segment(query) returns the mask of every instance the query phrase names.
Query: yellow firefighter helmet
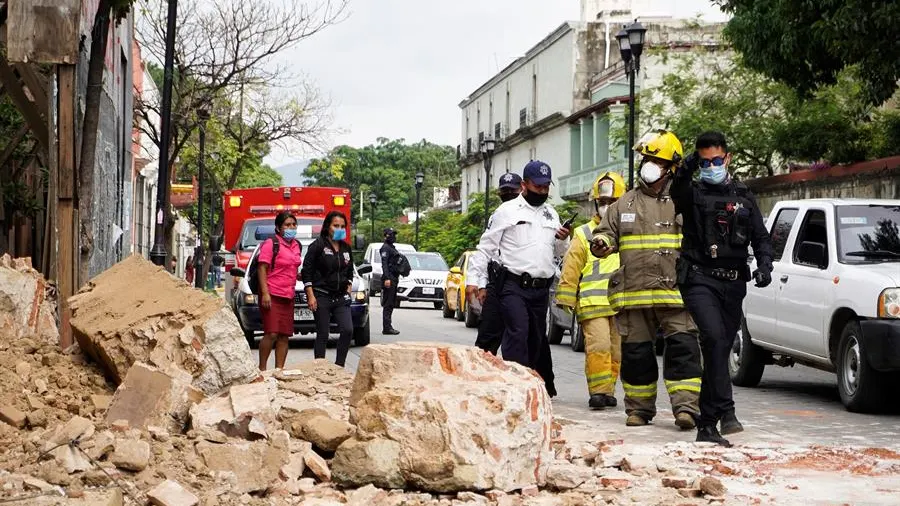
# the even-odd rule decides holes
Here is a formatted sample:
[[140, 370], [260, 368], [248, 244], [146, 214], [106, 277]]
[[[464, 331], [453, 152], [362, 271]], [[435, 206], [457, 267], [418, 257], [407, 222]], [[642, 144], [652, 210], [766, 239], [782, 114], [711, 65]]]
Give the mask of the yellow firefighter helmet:
[[622, 176], [616, 172], [609, 171], [601, 174], [591, 187], [590, 198], [593, 202], [603, 197], [618, 199], [626, 192], [626, 185]]
[[662, 129], [658, 129], [650, 132], [644, 135], [634, 146], [634, 150], [642, 155], [673, 162], [674, 164], [673, 170], [680, 165], [684, 155], [682, 144], [678, 138], [672, 132]]

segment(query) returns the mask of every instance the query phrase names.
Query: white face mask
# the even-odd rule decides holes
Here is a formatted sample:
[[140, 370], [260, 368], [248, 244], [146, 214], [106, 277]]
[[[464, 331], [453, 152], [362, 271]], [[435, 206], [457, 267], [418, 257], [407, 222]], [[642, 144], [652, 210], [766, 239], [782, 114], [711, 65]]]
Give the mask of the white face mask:
[[597, 207], [598, 214], [601, 218], [605, 218], [609, 205], [603, 205]]
[[663, 168], [654, 162], [648, 161], [641, 166], [640, 175], [644, 182], [648, 184], [652, 184], [658, 181], [663, 176]]

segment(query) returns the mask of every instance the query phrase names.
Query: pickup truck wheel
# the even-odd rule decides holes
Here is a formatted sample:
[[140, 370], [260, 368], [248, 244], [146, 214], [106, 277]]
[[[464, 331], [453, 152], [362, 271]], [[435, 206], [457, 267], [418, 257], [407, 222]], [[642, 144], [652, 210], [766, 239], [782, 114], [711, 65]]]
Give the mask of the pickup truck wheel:
[[367, 320], [366, 324], [362, 327], [358, 327], [354, 328], [353, 337], [354, 344], [359, 347], [366, 346], [370, 343], [370, 326], [371, 320]]
[[[557, 325], [556, 321], [552, 313], [553, 309], [549, 309], [547, 313], [547, 322], [546, 324], [548, 340], [550, 344], [557, 345], [562, 342], [564, 331], [561, 327]], [[573, 342], [575, 338], [573, 335]]]
[[836, 356], [837, 365], [838, 387], [841, 399], [847, 410], [853, 412], [873, 412], [886, 405], [884, 397], [887, 377], [869, 366], [861, 335], [860, 323], [851, 320], [843, 329]]
[[751, 342], [751, 338], [746, 326], [746, 321], [742, 318], [740, 330], [735, 338], [728, 363], [730, 376], [734, 385], [744, 387], [756, 387], [761, 380], [769, 355], [767, 351]]

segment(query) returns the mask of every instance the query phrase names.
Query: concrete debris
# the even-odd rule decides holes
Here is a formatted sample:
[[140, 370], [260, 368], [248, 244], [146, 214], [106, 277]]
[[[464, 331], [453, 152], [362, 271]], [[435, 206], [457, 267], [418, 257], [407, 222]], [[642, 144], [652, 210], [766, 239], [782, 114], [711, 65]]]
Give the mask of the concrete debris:
[[290, 460], [289, 450], [275, 448], [265, 441], [222, 444], [203, 442], [197, 443], [196, 450], [203, 460], [208, 469], [221, 475], [233, 478], [235, 491], [239, 493], [256, 492], [266, 490], [271, 483], [279, 478], [280, 469]]
[[12, 406], [0, 406], [0, 421], [4, 422], [16, 428], [22, 428], [25, 426], [27, 418], [25, 413]]
[[563, 462], [555, 461], [550, 464], [547, 475], [547, 486], [553, 489], [563, 491], [573, 489], [583, 484], [595, 476], [591, 467], [581, 466], [564, 461]]
[[727, 491], [726, 487], [715, 477], [706, 476], [699, 479], [699, 482], [696, 488], [699, 488], [704, 494], [712, 496], [724, 496]]
[[0, 335], [13, 338], [34, 337], [45, 343], [58, 343], [59, 336], [56, 319], [56, 304], [54, 291], [43, 278], [40, 273], [32, 268], [30, 258], [12, 258], [7, 253], [0, 257]]
[[151, 452], [150, 444], [145, 441], [137, 440], [120, 440], [116, 442], [113, 453], [110, 457], [110, 462], [120, 469], [137, 472], [142, 471], [147, 468], [150, 462]]
[[301, 438], [308, 441], [321, 450], [328, 452], [335, 452], [340, 445], [354, 434], [356, 428], [346, 421], [333, 419], [326, 411], [319, 409], [307, 409], [292, 417], [285, 419], [289, 423], [291, 434], [295, 437]]
[[327, 482], [331, 481], [332, 477], [332, 473], [326, 461], [314, 451], [309, 451], [305, 453], [303, 461], [305, 465], [320, 481]]
[[199, 502], [199, 498], [195, 495], [181, 486], [178, 482], [171, 480], [166, 480], [150, 490], [147, 494], [151, 504], [158, 506], [196, 506]]
[[194, 386], [206, 395], [212, 395], [234, 384], [248, 383], [258, 377], [258, 369], [234, 314], [221, 297], [196, 290], [163, 269], [138, 256], [131, 256], [94, 278], [69, 301], [72, 311], [71, 323], [76, 339], [84, 352], [99, 363], [116, 384], [123, 382], [131, 366], [138, 361], [149, 364], [175, 376], [179, 370], [188, 373]]
[[372, 458], [373, 452], [359, 451], [358, 441], [370, 445], [372, 440], [394, 441], [403, 457], [392, 464], [407, 485], [436, 492], [499, 489], [509, 491], [533, 484], [543, 484], [552, 455], [550, 451], [551, 413], [550, 400], [541, 380], [529, 369], [503, 361], [474, 348], [459, 346], [437, 346], [433, 343], [405, 343], [368, 346], [363, 350], [350, 398], [351, 420], [360, 432], [337, 449], [333, 471], [340, 484], [362, 486], [373, 482], [358, 479], [373, 468], [385, 464], [340, 458], [345, 444], [361, 458]]
[[242, 385], [235, 385], [226, 392], [218, 396], [206, 399], [190, 408], [191, 427], [196, 430], [203, 429], [216, 429], [230, 437], [254, 440], [268, 438], [268, 426], [275, 428], [276, 421], [276, 409], [274, 403], [278, 389], [278, 382], [273, 377], [265, 381]]
[[192, 384], [190, 376], [185, 373], [168, 374], [150, 365], [137, 362], [129, 370], [123, 382], [119, 385], [106, 413], [106, 420], [111, 423], [126, 420], [130, 428], [145, 429], [149, 425], [165, 427], [174, 432], [181, 432], [186, 424], [190, 407], [204, 397]]

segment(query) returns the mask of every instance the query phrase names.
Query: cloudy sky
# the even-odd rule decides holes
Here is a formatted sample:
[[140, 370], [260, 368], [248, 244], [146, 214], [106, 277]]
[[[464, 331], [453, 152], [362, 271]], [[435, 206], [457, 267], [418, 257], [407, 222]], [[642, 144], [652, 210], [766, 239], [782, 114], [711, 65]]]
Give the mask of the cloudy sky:
[[[423, 139], [453, 146], [459, 143], [459, 102], [484, 82], [547, 35], [564, 21], [580, 18], [580, 0], [351, 0], [347, 19], [305, 41], [284, 56], [293, 72], [305, 75], [332, 99], [334, 126], [339, 132], [331, 137], [331, 145], [344, 144], [362, 146], [373, 143], [377, 137], [400, 138], [415, 141]], [[724, 20], [722, 13], [707, 0], [649, 0], [654, 12], [670, 12], [677, 17], [692, 17], [700, 12], [706, 20]], [[276, 166], [316, 155], [295, 150], [276, 148], [267, 161]]]

